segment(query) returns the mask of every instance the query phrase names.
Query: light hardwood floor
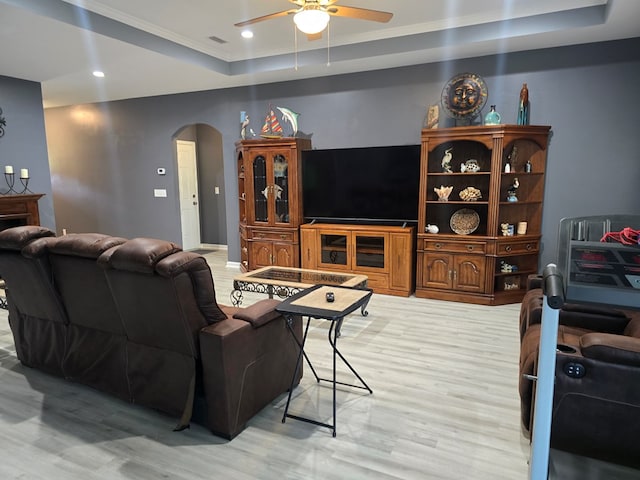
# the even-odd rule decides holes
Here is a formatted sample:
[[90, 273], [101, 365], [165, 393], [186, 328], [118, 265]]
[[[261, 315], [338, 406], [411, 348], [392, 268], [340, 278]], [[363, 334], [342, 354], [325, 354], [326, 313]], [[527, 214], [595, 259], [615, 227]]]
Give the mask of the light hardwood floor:
[[[280, 423], [286, 397], [282, 396], [257, 415], [240, 435], [231, 441], [220, 439], [198, 424], [183, 432], [172, 432], [176, 419], [114, 399], [105, 394], [23, 367], [17, 360], [5, 310], [0, 313], [0, 479], [238, 479], [431, 479], [518, 480], [527, 478], [529, 445], [519, 428], [518, 369], [518, 305], [492, 307], [373, 294], [367, 318], [355, 313], [346, 319], [337, 345], [375, 392], [371, 395], [359, 389], [338, 388], [337, 437], [333, 439], [328, 429], [290, 419]], [[295, 391], [289, 412], [331, 421], [331, 387], [316, 383], [308, 373]], [[330, 349], [326, 337], [329, 322], [313, 321], [306, 349], [322, 377], [330, 375]], [[235, 269], [226, 267], [226, 251], [205, 255], [212, 267], [219, 303], [228, 303]], [[354, 377], [339, 365], [339, 375], [343, 381], [352, 382]], [[245, 306], [265, 296], [245, 295]]]

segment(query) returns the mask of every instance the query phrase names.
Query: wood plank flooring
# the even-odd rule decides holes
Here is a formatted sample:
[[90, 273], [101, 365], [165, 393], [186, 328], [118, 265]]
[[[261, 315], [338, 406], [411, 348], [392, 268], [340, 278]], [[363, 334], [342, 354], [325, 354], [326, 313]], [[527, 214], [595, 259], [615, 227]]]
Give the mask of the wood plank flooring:
[[[205, 479], [361, 479], [518, 480], [527, 478], [529, 443], [521, 434], [519, 425], [518, 372], [518, 304], [493, 307], [373, 294], [366, 318], [357, 313], [345, 319], [338, 347], [374, 391], [372, 395], [363, 390], [339, 387], [336, 438], [327, 429], [291, 419], [281, 422], [286, 396], [282, 396], [257, 415], [240, 435], [230, 442], [212, 435], [198, 424], [183, 432], [172, 432], [176, 420], [145, 408], [127, 404], [94, 390], [23, 367], [17, 360], [5, 310], [0, 313], [0, 479], [14, 479]], [[290, 413], [331, 421], [331, 390], [328, 385], [316, 383], [309, 371], [293, 394]], [[313, 321], [306, 349], [321, 377], [330, 376], [331, 356], [327, 337], [329, 322]], [[226, 266], [226, 250], [205, 255], [212, 267], [219, 302], [228, 304], [235, 269]], [[339, 380], [355, 382], [349, 371], [338, 364]], [[265, 296], [245, 294], [245, 306]]]

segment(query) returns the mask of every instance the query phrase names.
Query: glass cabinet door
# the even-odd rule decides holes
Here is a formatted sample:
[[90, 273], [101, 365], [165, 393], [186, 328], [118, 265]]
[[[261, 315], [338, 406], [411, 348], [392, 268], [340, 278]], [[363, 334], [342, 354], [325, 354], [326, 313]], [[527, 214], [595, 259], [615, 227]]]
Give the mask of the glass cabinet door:
[[355, 261], [356, 267], [360, 267], [380, 269], [385, 269], [385, 236], [367, 235], [356, 235], [355, 240]]
[[347, 267], [349, 263], [347, 248], [348, 236], [345, 234], [338, 234], [320, 233], [320, 264], [327, 265], [334, 267], [339, 266]]
[[274, 180], [273, 193], [275, 205], [275, 223], [290, 223], [290, 217], [289, 195], [288, 182], [288, 165], [286, 157], [281, 154], [275, 154], [273, 158], [273, 170]]
[[266, 161], [265, 157], [261, 155], [257, 155], [253, 160], [254, 207], [255, 217], [255, 221], [260, 222], [268, 222], [268, 202], [269, 191], [267, 183]]

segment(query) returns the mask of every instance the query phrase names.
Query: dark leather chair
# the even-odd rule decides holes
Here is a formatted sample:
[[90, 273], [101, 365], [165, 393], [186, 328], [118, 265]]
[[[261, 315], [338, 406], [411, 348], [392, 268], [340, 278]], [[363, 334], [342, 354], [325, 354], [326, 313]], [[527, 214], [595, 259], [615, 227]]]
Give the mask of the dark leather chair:
[[81, 233], [46, 239], [47, 247], [53, 281], [65, 306], [69, 322], [63, 368], [68, 379], [83, 383], [116, 396], [127, 401], [131, 400], [126, 371], [127, 360], [126, 351], [127, 340], [124, 327], [110, 290], [104, 271], [96, 261], [104, 252], [111, 248], [124, 243], [127, 239], [94, 233]]
[[6, 292], [9, 311], [9, 323], [14, 339], [18, 359], [26, 366], [33, 367], [58, 376], [64, 376], [63, 358], [66, 348], [68, 320], [63, 303], [51, 280], [52, 275], [46, 248], [48, 238], [56, 236], [54, 232], [46, 228], [37, 226], [22, 226], [0, 231], [0, 275], [5, 280], [7, 288]]
[[[610, 333], [560, 325], [556, 361], [551, 438], [551, 447], [640, 468], [640, 444], [637, 439], [640, 422], [640, 318], [631, 319], [624, 329], [616, 333]], [[521, 346], [520, 375], [535, 374], [541, 326], [537, 324], [530, 327], [525, 334]], [[521, 376], [520, 389], [523, 427], [530, 432], [531, 425], [534, 384]]]
[[[640, 467], [640, 445], [637, 441], [637, 432], [640, 421], [640, 311], [615, 306], [570, 302], [564, 304], [558, 313], [559, 319], [550, 447], [617, 463]], [[531, 277], [520, 311], [520, 333], [521, 337], [519, 390], [521, 401], [521, 413], [522, 427], [526, 434], [531, 434], [535, 384], [526, 377], [536, 375], [540, 338], [543, 295], [539, 279]], [[626, 227], [640, 228], [640, 215], [613, 215], [562, 219], [560, 226], [558, 257], [558, 268], [566, 273], [571, 260], [568, 247], [571, 242], [598, 242], [609, 232], [617, 232]], [[631, 246], [629, 251], [640, 261], [640, 248]]]

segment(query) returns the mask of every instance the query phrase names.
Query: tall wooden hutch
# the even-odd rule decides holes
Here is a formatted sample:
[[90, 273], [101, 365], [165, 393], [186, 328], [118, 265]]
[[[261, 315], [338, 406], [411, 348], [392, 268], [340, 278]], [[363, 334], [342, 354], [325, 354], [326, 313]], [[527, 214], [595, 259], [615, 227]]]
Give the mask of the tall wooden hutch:
[[254, 139], [237, 141], [236, 146], [237, 171], [240, 219], [239, 223], [241, 247], [241, 270], [245, 271], [272, 265], [294, 267], [299, 267], [299, 234], [298, 229], [303, 220], [301, 179], [300, 168], [302, 150], [311, 149], [311, 139], [291, 138], [279, 139]]
[[[495, 125], [422, 130], [422, 144], [417, 245], [416, 291], [418, 297], [492, 305], [520, 302], [524, 294], [526, 276], [538, 271], [547, 149], [550, 126]], [[440, 200], [435, 190], [444, 187], [454, 187], [447, 201]], [[480, 193], [480, 198], [465, 201], [459, 195], [464, 190]], [[526, 221], [526, 233], [518, 234], [517, 225]], [[425, 230], [428, 225], [436, 225], [439, 233], [429, 233]], [[479, 169], [466, 167], [475, 163], [479, 164]]]

